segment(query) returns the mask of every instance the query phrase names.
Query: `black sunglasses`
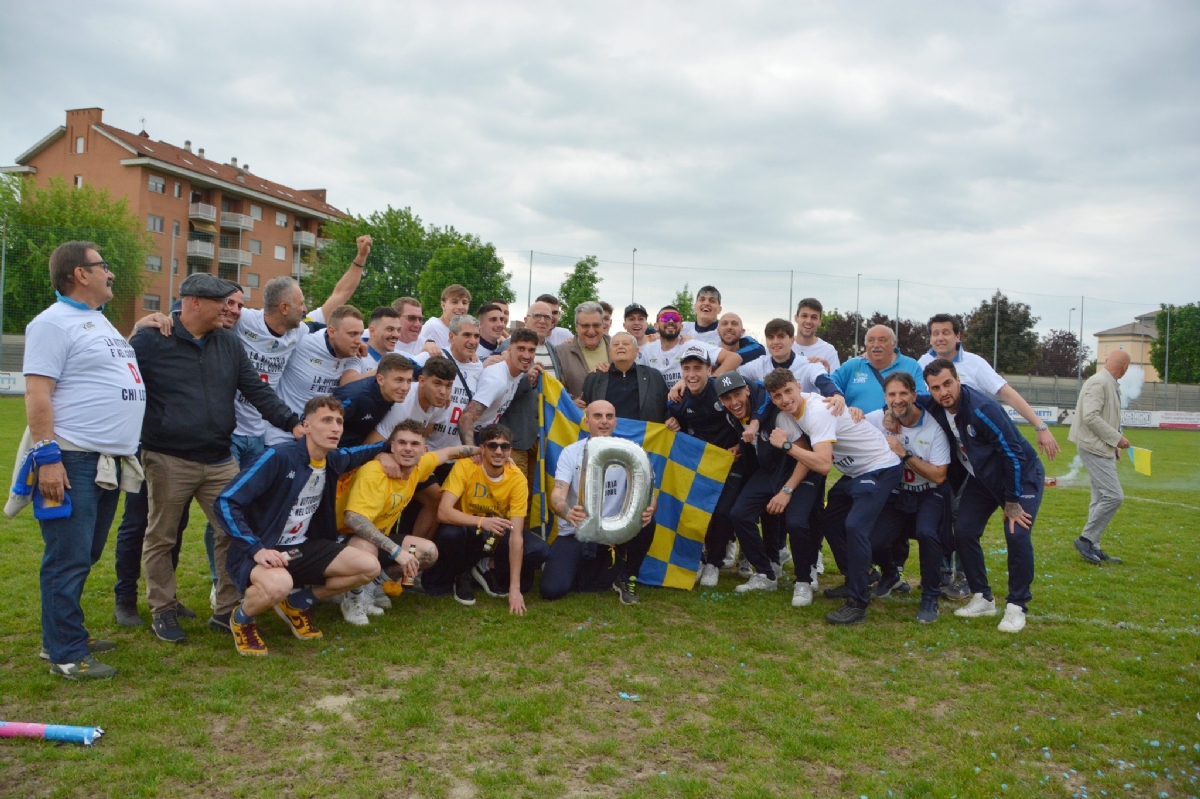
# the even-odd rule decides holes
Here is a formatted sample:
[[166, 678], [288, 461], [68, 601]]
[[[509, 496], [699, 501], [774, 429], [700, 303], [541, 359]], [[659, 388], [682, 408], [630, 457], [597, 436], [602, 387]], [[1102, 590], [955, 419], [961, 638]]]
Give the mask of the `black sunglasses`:
[[109, 263], [102, 259], [101, 261], [91, 262], [78, 265], [76, 268], [82, 268], [101, 267], [106, 271], [111, 273], [112, 271]]
[[508, 442], [496, 441], [490, 441], [482, 445], [490, 451], [507, 451], [512, 449], [512, 444]]

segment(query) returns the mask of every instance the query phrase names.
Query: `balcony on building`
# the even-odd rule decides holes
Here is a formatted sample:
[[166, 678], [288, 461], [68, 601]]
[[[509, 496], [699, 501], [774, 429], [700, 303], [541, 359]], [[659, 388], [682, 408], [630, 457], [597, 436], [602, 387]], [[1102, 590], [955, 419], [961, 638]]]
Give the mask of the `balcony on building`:
[[295, 231], [293, 235], [293, 244], [298, 247], [312, 248], [316, 246], [317, 241], [315, 233], [304, 231]]
[[222, 211], [221, 214], [220, 224], [221, 228], [248, 231], [253, 231], [254, 227], [254, 219], [248, 215], [232, 212]]
[[188, 258], [198, 258], [210, 261], [215, 257], [215, 245], [210, 241], [194, 239], [187, 242], [187, 247], [186, 254]]
[[204, 203], [197, 202], [189, 203], [189, 220], [200, 220], [215, 223], [217, 216], [217, 210], [215, 206]]
[[221, 247], [219, 250], [219, 255], [218, 259], [220, 264], [233, 264], [241, 266], [248, 266], [252, 264], [252, 253], [238, 249]]

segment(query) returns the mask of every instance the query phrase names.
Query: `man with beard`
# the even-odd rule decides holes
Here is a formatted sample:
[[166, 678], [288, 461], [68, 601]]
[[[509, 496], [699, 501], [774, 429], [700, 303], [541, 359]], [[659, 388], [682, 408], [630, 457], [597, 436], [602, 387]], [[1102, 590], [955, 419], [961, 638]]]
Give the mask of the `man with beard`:
[[[668, 387], [673, 387], [682, 380], [680, 361], [685, 348], [681, 339], [682, 318], [678, 309], [673, 306], [664, 306], [659, 312], [656, 326], [659, 338], [640, 347], [639, 362], [656, 369], [662, 374]], [[723, 350], [715, 345], [697, 341], [695, 343], [704, 348], [714, 369], [714, 374], [721, 374], [736, 368], [741, 362], [740, 356], [735, 353]]]
[[736, 313], [727, 313], [720, 317], [718, 325], [719, 344], [722, 349], [736, 353], [742, 358], [739, 370], [767, 354], [766, 348], [752, 337], [746, 336], [742, 320]]

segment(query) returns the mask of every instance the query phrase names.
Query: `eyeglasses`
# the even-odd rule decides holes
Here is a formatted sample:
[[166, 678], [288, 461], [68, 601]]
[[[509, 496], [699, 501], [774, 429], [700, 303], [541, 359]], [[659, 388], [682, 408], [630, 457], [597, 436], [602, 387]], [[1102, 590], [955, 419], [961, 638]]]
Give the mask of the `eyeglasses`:
[[670, 322], [674, 323], [678, 323], [682, 321], [680, 315], [676, 313], [665, 313], [659, 316], [659, 323], [666, 323]]
[[529, 314], [529, 318], [536, 320], [553, 320], [553, 315], [542, 313]]
[[419, 315], [405, 315], [401, 317], [404, 321], [413, 322], [423, 322], [423, 316]]
[[76, 268], [83, 268], [87, 269], [93, 267], [101, 267], [107, 272], [112, 273], [112, 269], [107, 261], [101, 260], [102, 261], [91, 262], [78, 265]]
[[512, 444], [508, 442], [498, 441], [490, 441], [482, 445], [487, 449], [494, 452], [501, 451], [508, 451], [512, 449]]

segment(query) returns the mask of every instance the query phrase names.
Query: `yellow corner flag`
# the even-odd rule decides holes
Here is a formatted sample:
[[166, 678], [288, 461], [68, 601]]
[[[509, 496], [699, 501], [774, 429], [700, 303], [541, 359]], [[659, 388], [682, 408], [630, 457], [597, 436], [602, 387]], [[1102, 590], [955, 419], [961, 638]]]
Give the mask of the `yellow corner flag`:
[[1152, 450], [1130, 446], [1127, 451], [1136, 472], [1149, 476], [1152, 474], [1151, 464], [1152, 456]]

